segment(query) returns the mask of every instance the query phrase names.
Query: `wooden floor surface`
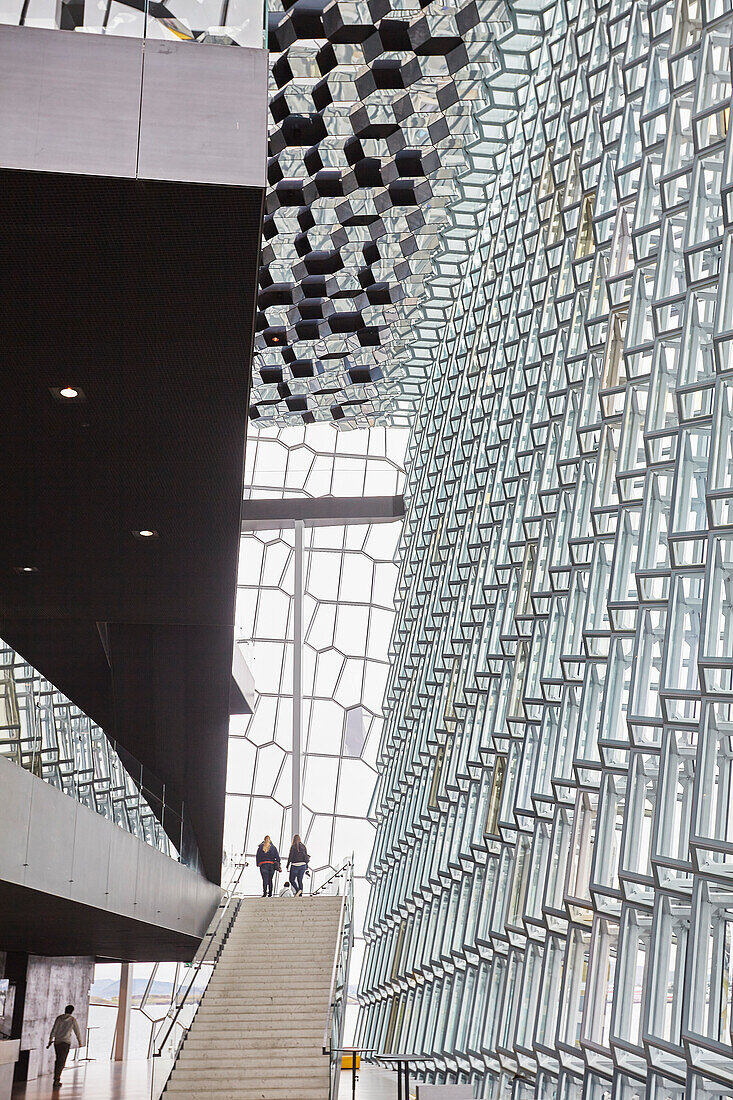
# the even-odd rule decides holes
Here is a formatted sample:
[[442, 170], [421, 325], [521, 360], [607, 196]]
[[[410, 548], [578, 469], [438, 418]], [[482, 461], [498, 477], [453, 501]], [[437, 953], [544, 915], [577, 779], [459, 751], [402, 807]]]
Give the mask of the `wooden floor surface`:
[[89, 1100], [151, 1100], [150, 1062], [142, 1060], [115, 1063], [107, 1061], [76, 1064], [69, 1062], [63, 1072], [61, 1089], [53, 1089], [52, 1076], [45, 1076], [24, 1084], [15, 1085], [12, 1095], [13, 1100]]
[[[42, 1077], [26, 1084], [16, 1085], [12, 1094], [13, 1100], [151, 1100], [150, 1063], [145, 1061], [117, 1062], [69, 1063], [63, 1072], [61, 1089], [53, 1090], [51, 1076]], [[356, 1100], [397, 1100], [396, 1074], [375, 1067], [365, 1066], [359, 1072]], [[339, 1100], [351, 1100], [351, 1073], [344, 1071], [339, 1089]], [[414, 1096], [414, 1083], [410, 1089]]]

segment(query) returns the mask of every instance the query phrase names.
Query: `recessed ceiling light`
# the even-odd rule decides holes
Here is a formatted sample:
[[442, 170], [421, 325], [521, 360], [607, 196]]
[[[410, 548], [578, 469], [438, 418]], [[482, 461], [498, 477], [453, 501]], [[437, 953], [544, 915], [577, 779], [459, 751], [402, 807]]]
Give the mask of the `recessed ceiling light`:
[[140, 539], [153, 539], [158, 538], [158, 533], [156, 530], [148, 528], [141, 529], [137, 529], [132, 532], [133, 536]]
[[85, 401], [86, 399], [84, 392], [79, 386], [70, 385], [66, 385], [62, 387], [50, 387], [51, 396], [56, 400], [63, 403], [76, 403]]
[[14, 572], [22, 574], [30, 574], [38, 572], [37, 567], [28, 565], [24, 566], [20, 566], [14, 567]]

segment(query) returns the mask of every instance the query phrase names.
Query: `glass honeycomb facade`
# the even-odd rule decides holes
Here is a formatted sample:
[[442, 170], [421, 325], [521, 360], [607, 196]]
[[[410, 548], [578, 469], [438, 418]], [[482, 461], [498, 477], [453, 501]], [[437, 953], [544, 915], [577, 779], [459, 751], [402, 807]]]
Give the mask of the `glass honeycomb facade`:
[[[368, 890], [365, 874], [375, 831], [368, 814], [376, 780], [376, 759], [383, 725], [382, 704], [389, 669], [388, 648], [394, 619], [395, 559], [400, 523], [305, 528], [304, 535], [304, 585], [302, 834], [311, 855], [312, 885], [318, 886], [355, 854], [356, 975], [363, 944], [360, 938]], [[254, 677], [257, 692], [253, 714], [231, 719], [224, 843], [229, 857], [244, 853], [249, 861], [242, 883], [250, 893], [260, 889], [254, 855], [263, 836], [269, 833], [285, 857], [291, 839], [293, 675], [294, 530], [260, 530], [242, 536], [236, 629]], [[405, 429], [339, 431], [331, 424], [255, 429], [248, 440], [245, 481], [250, 498], [392, 495], [400, 491], [404, 478]]]
[[415, 329], [412, 355], [430, 369], [407, 453], [407, 514], [402, 537], [397, 613], [374, 809], [377, 831], [371, 863], [359, 1042], [382, 1051], [414, 1052], [428, 1080], [475, 1082], [479, 1095], [507, 1100], [730, 1100], [733, 1095], [733, 154], [730, 131], [732, 10], [723, 0], [559, 0], [526, 14], [526, 38], [505, 58], [504, 72], [523, 73], [521, 92], [502, 97], [502, 70], [486, 84], [487, 103], [450, 241]]

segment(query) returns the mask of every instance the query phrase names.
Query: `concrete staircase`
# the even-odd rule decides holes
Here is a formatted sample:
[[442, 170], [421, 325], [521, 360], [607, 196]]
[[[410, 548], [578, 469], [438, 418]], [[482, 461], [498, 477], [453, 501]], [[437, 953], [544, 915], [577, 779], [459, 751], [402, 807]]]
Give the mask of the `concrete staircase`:
[[163, 1097], [184, 1100], [328, 1100], [329, 1060], [322, 1050], [342, 898], [329, 896], [278, 899], [250, 898], [243, 900], [190, 1030], [182, 1046]]
[[236, 898], [225, 896], [210, 923], [209, 929], [203, 938], [192, 961], [194, 968], [205, 958], [208, 963], [216, 958], [229, 932], [233, 914], [235, 913], [238, 902]]

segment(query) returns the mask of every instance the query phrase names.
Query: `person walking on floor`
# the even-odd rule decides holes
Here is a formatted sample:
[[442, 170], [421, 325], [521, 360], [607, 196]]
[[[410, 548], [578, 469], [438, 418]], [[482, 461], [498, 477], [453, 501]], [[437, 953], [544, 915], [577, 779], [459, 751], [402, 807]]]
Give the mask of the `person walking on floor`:
[[54, 1089], [61, 1086], [61, 1075], [67, 1059], [71, 1044], [72, 1035], [76, 1035], [77, 1043], [81, 1048], [82, 1042], [80, 1030], [74, 1015], [74, 1005], [67, 1004], [63, 1013], [56, 1018], [52, 1027], [47, 1046], [47, 1050], [53, 1042], [55, 1048]]
[[303, 891], [303, 879], [309, 863], [309, 856], [305, 846], [297, 833], [293, 838], [286, 866], [290, 869], [289, 882], [295, 896], [302, 895]]
[[277, 849], [272, 842], [268, 834], [257, 849], [256, 862], [261, 874], [263, 883], [263, 897], [273, 897], [273, 881], [275, 872], [281, 870], [280, 857]]

